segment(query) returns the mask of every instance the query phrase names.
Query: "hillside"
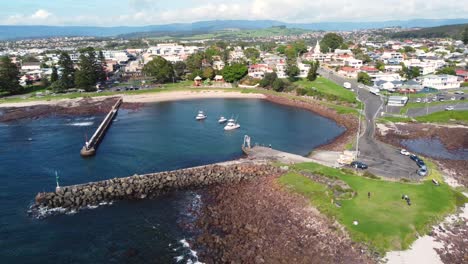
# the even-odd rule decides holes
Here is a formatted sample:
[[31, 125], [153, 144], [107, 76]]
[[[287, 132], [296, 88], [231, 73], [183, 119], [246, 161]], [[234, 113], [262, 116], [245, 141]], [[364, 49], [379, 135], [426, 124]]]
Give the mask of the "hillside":
[[246, 30], [235, 29], [227, 30], [222, 30], [211, 32], [207, 31], [203, 32], [157, 32], [135, 33], [124, 35], [120, 37], [131, 38], [143, 37], [150, 38], [156, 40], [170, 40], [174, 39], [181, 40], [190, 40], [213, 39], [220, 39], [227, 40], [242, 39], [257, 38], [279, 36], [299, 35], [304, 33], [311, 32], [308, 30], [294, 28], [276, 27], [272, 27], [264, 29]]
[[395, 38], [446, 38], [461, 39], [463, 30], [468, 27], [468, 23], [464, 23], [466, 24], [449, 25], [434, 27], [418, 29], [407, 31], [400, 32], [392, 34], [390, 37]]
[[191, 35], [203, 33], [210, 33], [227, 29], [253, 30], [258, 29], [264, 29], [283, 25], [292, 28], [308, 30], [320, 30], [339, 31], [391, 27], [399, 26], [403, 28], [420, 27], [430, 27], [437, 26], [468, 23], [468, 19], [416, 19], [412, 20], [396, 20], [392, 21], [346, 22], [342, 21], [334, 22], [300, 23], [288, 23], [272, 20], [224, 20], [202, 21], [191, 23], [178, 23], [158, 25], [140, 26], [126, 26], [104, 27], [80, 26], [28, 26], [0, 25], [0, 40], [17, 39], [54, 37], [61, 36], [80, 36], [111, 37], [135, 33], [141, 34], [151, 32], [152, 35], [164, 36], [170, 32], [174, 34], [185, 35]]

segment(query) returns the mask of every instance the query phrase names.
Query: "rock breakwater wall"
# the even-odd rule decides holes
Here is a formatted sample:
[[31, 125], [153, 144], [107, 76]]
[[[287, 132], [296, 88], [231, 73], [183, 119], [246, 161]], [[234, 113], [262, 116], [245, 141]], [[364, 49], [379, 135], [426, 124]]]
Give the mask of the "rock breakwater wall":
[[54, 192], [44, 193], [39, 193], [36, 195], [34, 208], [54, 208], [77, 209], [87, 206], [98, 205], [103, 202], [128, 199], [140, 199], [151, 198], [173, 190], [185, 189], [201, 187], [213, 184], [226, 183], [233, 183], [262, 176], [279, 174], [281, 170], [268, 164], [242, 163], [240, 164], [222, 165], [216, 164], [172, 171], [162, 172], [150, 174], [138, 175], [122, 178], [116, 178], [102, 181], [70, 186], [61, 187]]

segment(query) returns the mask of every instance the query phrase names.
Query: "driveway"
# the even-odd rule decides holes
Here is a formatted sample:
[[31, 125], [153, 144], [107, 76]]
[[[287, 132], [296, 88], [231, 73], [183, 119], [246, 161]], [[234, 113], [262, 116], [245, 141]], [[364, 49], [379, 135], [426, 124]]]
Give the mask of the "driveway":
[[352, 87], [355, 91], [360, 101], [364, 103], [365, 107], [364, 112], [366, 119], [364, 130], [359, 139], [359, 149], [358, 160], [363, 161], [369, 165], [369, 171], [374, 174], [390, 178], [398, 179], [403, 178], [420, 179], [416, 172], [419, 167], [408, 157], [400, 154], [399, 149], [381, 142], [374, 138], [375, 128], [375, 118], [383, 106], [383, 101], [381, 97], [370, 93], [365, 87], [359, 89], [357, 81], [345, 78], [335, 74], [331, 74], [326, 70], [320, 69], [319, 73], [323, 76], [342, 86], [345, 81], [351, 83]]

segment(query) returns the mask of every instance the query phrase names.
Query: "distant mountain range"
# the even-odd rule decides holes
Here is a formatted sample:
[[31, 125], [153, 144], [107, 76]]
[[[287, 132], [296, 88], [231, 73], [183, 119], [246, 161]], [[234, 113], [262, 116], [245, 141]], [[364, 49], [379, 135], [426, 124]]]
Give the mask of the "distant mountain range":
[[449, 37], [455, 39], [462, 39], [462, 35], [465, 28], [468, 28], [468, 22], [467, 24], [447, 25], [435, 27], [416, 29], [418, 30], [411, 30], [405, 31], [389, 34], [390, 37], [399, 39], [406, 38], [445, 38]]
[[160, 32], [183, 32], [187, 33], [194, 32], [210, 32], [227, 29], [262, 29], [274, 26], [286, 26], [289, 28], [294, 28], [310, 30], [341, 31], [391, 27], [399, 26], [404, 28], [423, 27], [433, 27], [437, 26], [468, 23], [468, 19], [415, 19], [403, 21], [399, 20], [376, 22], [331, 22], [309, 23], [288, 23], [272, 20], [223, 20], [203, 21], [191, 23], [177, 23], [161, 25], [140, 26], [130, 27], [123, 26], [113, 27], [70, 26], [24, 26], [0, 25], [0, 40], [53, 37], [78, 36], [113, 37], [135, 33]]

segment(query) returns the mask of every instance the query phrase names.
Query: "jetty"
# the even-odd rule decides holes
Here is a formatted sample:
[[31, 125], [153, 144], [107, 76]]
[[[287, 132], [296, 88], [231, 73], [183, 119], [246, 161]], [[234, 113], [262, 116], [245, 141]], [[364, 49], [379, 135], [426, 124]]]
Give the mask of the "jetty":
[[118, 100], [113, 106], [109, 112], [99, 126], [93, 135], [90, 140], [86, 141], [80, 152], [81, 156], [86, 157], [95, 155], [96, 149], [100, 142], [103, 138], [112, 121], [117, 114], [119, 108], [123, 101], [123, 100], [124, 99], [120, 98]]

